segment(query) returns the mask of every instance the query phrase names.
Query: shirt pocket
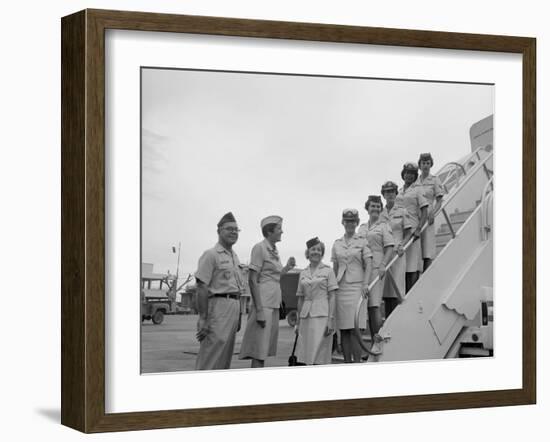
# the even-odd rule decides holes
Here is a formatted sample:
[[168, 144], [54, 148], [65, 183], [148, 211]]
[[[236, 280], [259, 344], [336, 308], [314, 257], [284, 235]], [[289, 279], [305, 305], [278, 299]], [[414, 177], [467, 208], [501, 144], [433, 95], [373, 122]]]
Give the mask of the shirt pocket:
[[352, 260], [358, 262], [362, 261], [362, 257], [363, 245], [355, 245], [350, 248], [349, 255]]
[[227, 259], [219, 259], [217, 262], [217, 267], [222, 270], [227, 270], [232, 268], [233, 267], [231, 261]]
[[299, 292], [304, 296], [308, 294], [311, 287], [311, 281], [310, 279], [305, 277], [301, 277], [299, 281]]
[[401, 215], [393, 215], [391, 219], [390, 225], [392, 229], [393, 230], [397, 230], [401, 229], [404, 223], [404, 217], [401, 213]]
[[326, 292], [328, 288], [328, 281], [326, 277], [324, 276], [315, 276], [311, 281], [312, 288], [314, 292], [313, 295], [316, 297], [326, 293]]
[[235, 269], [231, 261], [227, 260], [219, 260], [218, 263], [218, 270], [217, 272], [218, 276], [218, 280], [220, 284], [224, 284], [230, 282], [234, 277], [236, 281], [236, 274]]

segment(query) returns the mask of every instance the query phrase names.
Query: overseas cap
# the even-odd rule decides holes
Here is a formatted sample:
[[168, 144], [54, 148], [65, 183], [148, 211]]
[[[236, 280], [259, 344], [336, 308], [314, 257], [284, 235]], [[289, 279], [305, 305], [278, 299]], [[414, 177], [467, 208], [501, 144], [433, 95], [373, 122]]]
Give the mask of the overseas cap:
[[345, 220], [357, 220], [359, 219], [359, 215], [357, 210], [353, 208], [347, 208], [343, 210], [342, 215], [342, 219]]
[[434, 163], [431, 153], [421, 153], [419, 157], [418, 164], [419, 166], [421, 161], [430, 161], [432, 166], [433, 166]]
[[378, 195], [369, 195], [367, 200], [365, 203], [365, 209], [368, 210], [369, 204], [372, 203], [378, 203], [382, 205], [382, 201], [380, 196]]
[[309, 249], [314, 246], [321, 243], [318, 237], [316, 237], [307, 241], [306, 244], [307, 249]]
[[232, 212], [228, 212], [221, 218], [217, 225], [217, 227], [221, 227], [224, 224], [230, 222], [236, 222], [236, 220]]
[[261, 228], [269, 224], [281, 224], [283, 220], [282, 217], [274, 215], [266, 217], [265, 218], [261, 220]]

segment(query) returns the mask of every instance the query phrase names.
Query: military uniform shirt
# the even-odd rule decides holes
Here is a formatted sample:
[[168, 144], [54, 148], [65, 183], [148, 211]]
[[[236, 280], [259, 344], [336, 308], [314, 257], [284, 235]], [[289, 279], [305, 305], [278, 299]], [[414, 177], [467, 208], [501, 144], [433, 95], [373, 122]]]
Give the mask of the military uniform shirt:
[[282, 265], [276, 247], [271, 245], [267, 239], [255, 245], [251, 252], [251, 257], [249, 265], [249, 269], [256, 271], [259, 275], [258, 280], [259, 289], [263, 307], [275, 308], [279, 308], [281, 301], [281, 297], [280, 278], [283, 266]]
[[384, 222], [390, 226], [394, 239], [396, 247], [403, 242], [404, 235], [404, 231], [411, 228], [411, 222], [408, 215], [407, 211], [405, 209], [394, 204], [391, 210], [388, 213], [387, 207], [383, 209], [380, 215], [380, 220]]
[[331, 261], [338, 264], [338, 274], [336, 277], [338, 283], [344, 282], [351, 283], [363, 282], [367, 259], [372, 258], [372, 253], [365, 238], [360, 237], [356, 233], [347, 244], [344, 237], [336, 240], [332, 248]]
[[395, 242], [393, 236], [390, 226], [386, 223], [379, 219], [378, 221], [369, 227], [368, 223], [362, 224], [359, 228], [359, 235], [366, 238], [373, 256], [373, 268], [377, 269], [380, 265], [384, 256], [384, 248], [390, 246], [394, 246]]
[[419, 226], [421, 209], [429, 206], [429, 201], [423, 196], [422, 188], [412, 183], [406, 190], [403, 186], [396, 197], [395, 204], [406, 209], [408, 213], [412, 229], [416, 229]]
[[430, 205], [430, 209], [433, 208], [433, 204], [435, 199], [444, 195], [444, 191], [441, 183], [438, 177], [430, 174], [423, 180], [422, 175], [419, 176], [415, 184], [422, 189], [423, 196], [427, 199]]
[[332, 268], [322, 263], [320, 263], [316, 269], [312, 272], [309, 266], [301, 272], [296, 297], [303, 297], [303, 304], [300, 312], [300, 318], [313, 317], [327, 317], [329, 313], [328, 293], [339, 288]]
[[202, 281], [208, 288], [210, 295], [216, 294], [237, 293], [242, 293], [244, 290], [244, 283], [238, 258], [235, 252], [225, 249], [221, 244], [217, 243], [214, 247], [205, 251], [199, 260], [198, 268], [195, 274], [196, 279]]

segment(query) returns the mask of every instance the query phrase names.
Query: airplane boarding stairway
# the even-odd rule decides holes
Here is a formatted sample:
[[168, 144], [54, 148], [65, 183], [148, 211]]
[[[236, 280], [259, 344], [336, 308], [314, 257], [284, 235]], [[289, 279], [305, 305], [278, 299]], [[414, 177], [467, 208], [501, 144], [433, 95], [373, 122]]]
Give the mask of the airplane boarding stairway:
[[[478, 149], [460, 161], [446, 165], [438, 173], [446, 191], [441, 208], [435, 216], [437, 255], [430, 266], [407, 294], [400, 294], [401, 302], [386, 320], [379, 332], [381, 354], [369, 356], [368, 362], [407, 360], [438, 359], [458, 356], [457, 339], [463, 335], [467, 327], [481, 325], [481, 304], [492, 298], [493, 272], [492, 206], [493, 202], [492, 145]], [[358, 322], [359, 312], [364, 306], [364, 300], [358, 304], [355, 329], [359, 332]], [[391, 267], [395, 258], [387, 266], [386, 278], [392, 278]]]

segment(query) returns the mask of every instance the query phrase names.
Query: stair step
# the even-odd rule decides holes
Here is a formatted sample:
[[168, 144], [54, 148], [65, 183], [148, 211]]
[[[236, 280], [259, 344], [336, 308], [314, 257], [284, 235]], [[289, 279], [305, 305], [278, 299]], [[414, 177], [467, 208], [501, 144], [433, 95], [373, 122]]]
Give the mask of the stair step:
[[[450, 232], [446, 232], [440, 233], [439, 232], [435, 235], [436, 237], [436, 245], [439, 244], [446, 244], [452, 237], [451, 233]], [[455, 232], [456, 234], [456, 229]]]
[[450, 218], [452, 222], [462, 222], [466, 220], [471, 214], [473, 212], [473, 208], [472, 210], [460, 211], [456, 211], [452, 213], [449, 213], [449, 218]]
[[[446, 234], [450, 232], [449, 225], [445, 223], [441, 225], [436, 233], [436, 235], [442, 234]], [[458, 222], [453, 222], [451, 223], [454, 231], [456, 232], [464, 223], [464, 221], [456, 221]]]
[[[436, 233], [436, 257], [440, 252], [447, 244], [451, 240], [452, 236], [449, 227], [449, 225], [445, 222], [439, 226], [438, 230]], [[454, 231], [456, 233], [473, 212], [475, 209], [469, 210], [461, 211], [457, 208], [454, 213], [449, 213], [449, 217]], [[476, 201], [476, 206], [479, 205], [480, 201]]]

